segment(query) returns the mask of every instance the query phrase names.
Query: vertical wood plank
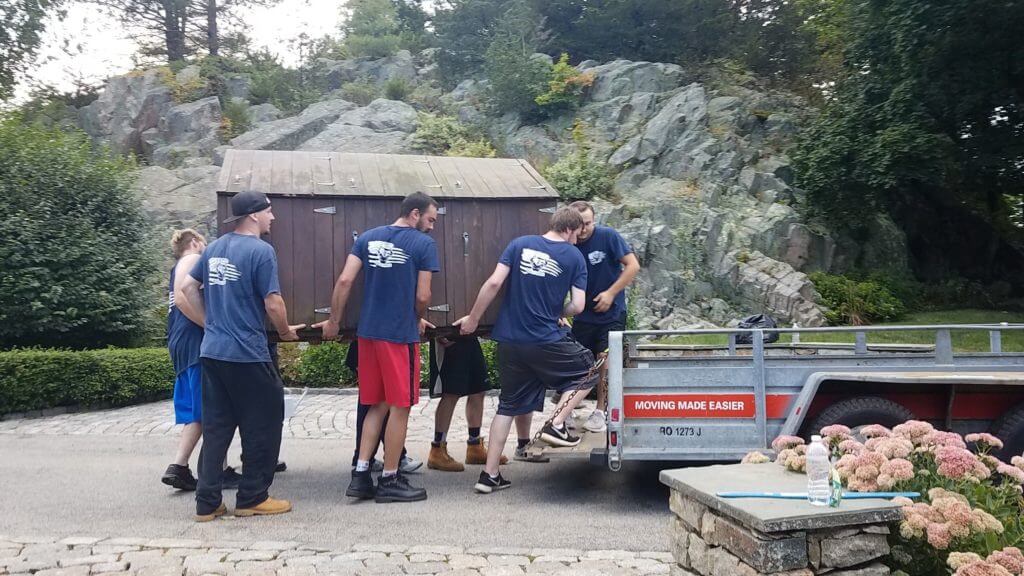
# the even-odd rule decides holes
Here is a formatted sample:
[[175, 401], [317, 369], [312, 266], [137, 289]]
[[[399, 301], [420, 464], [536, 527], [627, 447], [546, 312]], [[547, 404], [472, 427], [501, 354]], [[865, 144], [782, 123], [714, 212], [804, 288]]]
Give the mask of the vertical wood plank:
[[293, 270], [294, 278], [293, 289], [294, 295], [293, 299], [295, 308], [294, 317], [306, 319], [314, 319], [315, 297], [315, 224], [313, 208], [318, 199], [295, 198], [291, 200], [293, 207], [293, 252], [294, 257]]

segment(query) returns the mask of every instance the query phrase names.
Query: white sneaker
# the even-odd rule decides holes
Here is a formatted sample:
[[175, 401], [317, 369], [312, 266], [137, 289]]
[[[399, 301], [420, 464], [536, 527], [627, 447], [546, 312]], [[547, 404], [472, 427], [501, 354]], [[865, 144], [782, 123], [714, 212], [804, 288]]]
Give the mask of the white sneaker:
[[570, 414], [565, 420], [564, 425], [569, 429], [575, 430], [578, 428], [576, 422], [578, 417], [577, 410], [573, 409]]
[[607, 429], [605, 413], [603, 411], [595, 409], [588, 417], [583, 426], [587, 431], [594, 432], [602, 432]]
[[423, 462], [411, 457], [405, 456], [400, 461], [399, 470], [403, 473], [412, 473], [422, 468]]

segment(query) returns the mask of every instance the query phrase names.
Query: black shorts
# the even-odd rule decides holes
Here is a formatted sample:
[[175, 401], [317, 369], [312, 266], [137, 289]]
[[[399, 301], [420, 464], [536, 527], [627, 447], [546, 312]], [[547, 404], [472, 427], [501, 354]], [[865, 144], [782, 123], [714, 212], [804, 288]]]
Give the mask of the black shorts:
[[608, 334], [612, 331], [625, 331], [625, 314], [622, 314], [619, 318], [611, 322], [603, 324], [597, 324], [577, 320], [573, 322], [572, 329], [572, 335], [577, 341], [592, 352], [596, 356], [608, 350]]
[[449, 346], [443, 346], [435, 340], [429, 344], [429, 368], [430, 398], [436, 398], [446, 394], [460, 396], [466, 396], [487, 391], [491, 388], [486, 361], [479, 341], [476, 336], [449, 338], [453, 343]]
[[572, 390], [588, 390], [594, 387], [598, 381], [599, 373], [593, 369], [594, 355], [579, 343], [569, 337], [560, 341], [542, 344], [522, 344], [498, 343], [497, 353], [501, 385], [497, 415], [515, 416], [535, 411], [542, 411], [545, 392], [549, 389], [562, 393]]

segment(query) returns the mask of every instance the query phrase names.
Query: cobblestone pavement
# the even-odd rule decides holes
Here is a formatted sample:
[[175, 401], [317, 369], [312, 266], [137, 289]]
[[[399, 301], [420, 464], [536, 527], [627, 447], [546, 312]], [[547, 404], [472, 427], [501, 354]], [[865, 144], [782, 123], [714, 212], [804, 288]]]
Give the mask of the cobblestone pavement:
[[[174, 425], [172, 401], [162, 401], [123, 408], [88, 412], [68, 413], [39, 417], [10, 418], [0, 422], [0, 434], [33, 435], [117, 435], [142, 436], [176, 436], [182, 427]], [[355, 438], [357, 396], [347, 390], [342, 393], [308, 393], [285, 428], [283, 437], [302, 438]], [[413, 408], [409, 424], [409, 442], [429, 442], [433, 437], [433, 423], [438, 401], [428, 399], [424, 393], [419, 404]], [[463, 400], [456, 408], [449, 434], [451, 442], [465, 441], [467, 432]], [[485, 399], [484, 421], [485, 431], [497, 407], [497, 395], [489, 394]], [[582, 418], [592, 410], [593, 402], [588, 401], [576, 411]], [[538, 414], [534, 419], [535, 431], [544, 423]]]
[[250, 542], [171, 539], [71, 537], [60, 540], [37, 537], [0, 537], [0, 574], [34, 573], [41, 576], [86, 576], [92, 574], [132, 574], [140, 576], [261, 575], [279, 576], [412, 574], [444, 574], [450, 576], [504, 576], [528, 574], [544, 574], [574, 576], [634, 576], [669, 573], [674, 562], [668, 552], [634, 552], [617, 550], [530, 549], [508, 548], [466, 548], [446, 546], [357, 545], [341, 550], [305, 545], [299, 542]]

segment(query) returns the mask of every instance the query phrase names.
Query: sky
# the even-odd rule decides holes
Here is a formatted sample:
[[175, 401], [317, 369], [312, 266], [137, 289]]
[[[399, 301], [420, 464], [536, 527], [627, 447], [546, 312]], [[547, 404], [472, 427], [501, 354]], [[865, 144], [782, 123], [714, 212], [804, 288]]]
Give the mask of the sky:
[[[65, 90], [73, 90], [75, 77], [92, 83], [129, 71], [134, 67], [132, 56], [137, 48], [116, 22], [97, 11], [95, 6], [75, 2], [69, 6], [68, 14], [63, 22], [53, 20], [48, 24], [45, 42], [31, 76], [35, 80]], [[298, 54], [289, 50], [288, 41], [303, 32], [313, 37], [336, 33], [341, 23], [340, 9], [345, 0], [282, 0], [276, 6], [269, 8], [250, 8], [240, 12], [242, 19], [250, 25], [249, 34], [255, 48], [265, 47], [278, 54], [285, 65], [297, 64]], [[29, 87], [23, 82], [17, 91], [16, 101], [26, 98]], [[66, 45], [73, 49], [80, 44], [82, 53], [70, 56], [62, 49]]]

